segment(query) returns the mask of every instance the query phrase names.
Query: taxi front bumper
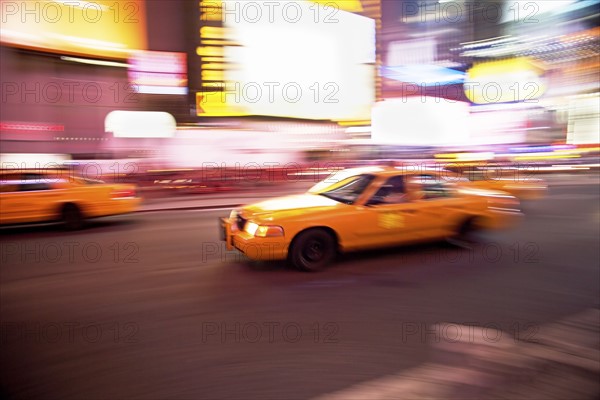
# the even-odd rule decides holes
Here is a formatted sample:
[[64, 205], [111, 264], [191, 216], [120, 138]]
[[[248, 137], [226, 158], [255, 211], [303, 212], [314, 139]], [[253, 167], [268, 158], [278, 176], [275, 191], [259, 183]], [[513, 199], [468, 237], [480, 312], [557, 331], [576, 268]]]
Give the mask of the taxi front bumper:
[[244, 231], [239, 230], [235, 222], [227, 218], [219, 218], [219, 232], [221, 241], [225, 241], [226, 249], [229, 251], [236, 249], [252, 260], [262, 261], [275, 260], [283, 260], [287, 258], [288, 248], [284, 237], [267, 237], [269, 238], [256, 237]]

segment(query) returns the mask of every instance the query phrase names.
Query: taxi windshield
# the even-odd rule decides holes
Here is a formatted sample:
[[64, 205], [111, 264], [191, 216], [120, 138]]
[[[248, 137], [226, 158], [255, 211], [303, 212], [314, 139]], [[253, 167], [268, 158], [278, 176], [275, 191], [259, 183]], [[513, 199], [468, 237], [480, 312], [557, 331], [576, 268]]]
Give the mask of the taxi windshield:
[[104, 184], [105, 182], [101, 180], [97, 179], [92, 179], [79, 176], [73, 176], [72, 179], [78, 183], [80, 184], [91, 185], [100, 184]]
[[375, 177], [374, 175], [356, 175], [341, 181], [339, 185], [332, 186], [332, 188], [318, 193], [318, 194], [343, 203], [349, 204], [353, 204], [369, 185]]
[[319, 182], [309, 189], [308, 192], [315, 194], [327, 192], [331, 190], [340, 186], [340, 183], [350, 178], [355, 177], [353, 178], [363, 175], [367, 175], [378, 172], [382, 171], [382, 169], [378, 167], [360, 167], [358, 168], [346, 169], [335, 172], [325, 179]]

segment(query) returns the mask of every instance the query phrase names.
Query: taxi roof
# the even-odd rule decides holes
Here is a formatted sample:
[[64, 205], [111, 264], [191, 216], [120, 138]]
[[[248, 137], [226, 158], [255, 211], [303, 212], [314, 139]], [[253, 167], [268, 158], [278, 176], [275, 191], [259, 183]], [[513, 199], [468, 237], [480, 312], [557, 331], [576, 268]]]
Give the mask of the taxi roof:
[[355, 167], [342, 170], [336, 172], [333, 174], [338, 174], [348, 177], [365, 174], [368, 174], [380, 176], [388, 176], [412, 174], [419, 173], [439, 174], [441, 172], [439, 169], [431, 168], [421, 168], [414, 164], [406, 163], [408, 164], [392, 166], [386, 165]]

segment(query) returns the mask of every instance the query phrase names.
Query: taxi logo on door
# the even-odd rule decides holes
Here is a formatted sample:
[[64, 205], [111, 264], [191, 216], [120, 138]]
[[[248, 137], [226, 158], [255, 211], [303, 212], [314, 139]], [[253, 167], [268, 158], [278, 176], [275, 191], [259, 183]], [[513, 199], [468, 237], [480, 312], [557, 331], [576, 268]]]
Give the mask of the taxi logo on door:
[[387, 229], [391, 229], [404, 227], [404, 218], [401, 214], [393, 212], [389, 212], [387, 213], [380, 213], [379, 218], [378, 225], [382, 228]]

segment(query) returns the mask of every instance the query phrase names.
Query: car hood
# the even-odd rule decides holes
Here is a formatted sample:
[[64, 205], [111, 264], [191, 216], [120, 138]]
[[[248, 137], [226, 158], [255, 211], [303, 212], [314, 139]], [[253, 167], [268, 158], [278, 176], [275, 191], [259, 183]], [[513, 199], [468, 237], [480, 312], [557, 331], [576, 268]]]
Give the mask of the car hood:
[[336, 201], [320, 195], [305, 193], [307, 194], [292, 195], [275, 198], [244, 206], [241, 211], [245, 218], [258, 217], [268, 220], [275, 216], [280, 217], [302, 214], [306, 214], [306, 212], [313, 212], [320, 211], [324, 209], [330, 209], [341, 205], [342, 203]]

